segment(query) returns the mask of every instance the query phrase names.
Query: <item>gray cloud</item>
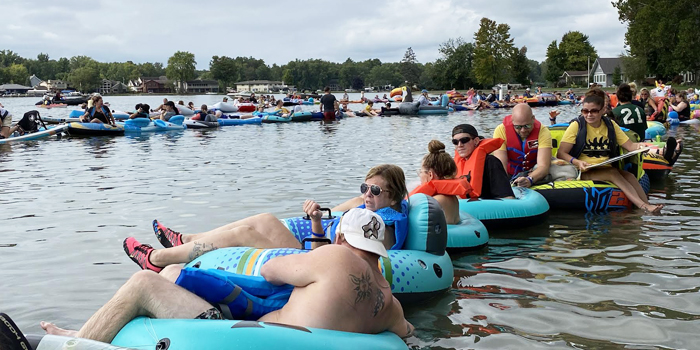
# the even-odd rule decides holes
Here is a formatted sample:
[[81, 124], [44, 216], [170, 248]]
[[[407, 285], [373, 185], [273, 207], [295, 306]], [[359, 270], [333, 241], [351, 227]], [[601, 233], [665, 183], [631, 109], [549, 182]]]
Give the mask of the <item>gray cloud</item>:
[[291, 60], [315, 58], [339, 62], [349, 58], [357, 61], [375, 58], [385, 61], [399, 61], [408, 46], [413, 48], [420, 62], [433, 61], [439, 57], [438, 46], [448, 39], [460, 37], [471, 42], [482, 17], [509, 24], [516, 46], [527, 46], [529, 58], [541, 61], [545, 59], [547, 45], [553, 40], [559, 40], [566, 31], [577, 30], [589, 36], [601, 57], [619, 56], [624, 47], [625, 26], [618, 21], [618, 14], [608, 0], [572, 1], [529, 3], [510, 1], [479, 3], [455, 0], [390, 0], [379, 2], [336, 2], [315, 0], [304, 2], [279, 1], [251, 2], [212, 0], [137, 1], [133, 0], [84, 2], [75, 0], [65, 0], [58, 3], [46, 1], [4, 1], [2, 8], [6, 15], [0, 25], [0, 49], [10, 49], [25, 57], [34, 57], [43, 51], [53, 58], [86, 55], [101, 61], [165, 62], [175, 51], [184, 50], [194, 53], [200, 69], [207, 69], [212, 56], [250, 56], [263, 59], [268, 63], [284, 64]]

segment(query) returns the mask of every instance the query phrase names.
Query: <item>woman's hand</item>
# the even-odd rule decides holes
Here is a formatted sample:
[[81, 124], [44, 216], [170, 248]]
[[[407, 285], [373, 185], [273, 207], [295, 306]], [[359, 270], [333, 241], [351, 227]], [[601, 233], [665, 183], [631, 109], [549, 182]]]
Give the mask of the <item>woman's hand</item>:
[[320, 210], [320, 208], [321, 208], [319, 204], [312, 200], [306, 200], [303, 206], [303, 209], [306, 214], [310, 217], [312, 221], [320, 221], [323, 214]]
[[586, 167], [588, 167], [590, 164], [584, 161], [578, 160], [579, 159], [574, 159], [572, 163], [575, 167], [576, 166], [579, 170], [584, 171]]

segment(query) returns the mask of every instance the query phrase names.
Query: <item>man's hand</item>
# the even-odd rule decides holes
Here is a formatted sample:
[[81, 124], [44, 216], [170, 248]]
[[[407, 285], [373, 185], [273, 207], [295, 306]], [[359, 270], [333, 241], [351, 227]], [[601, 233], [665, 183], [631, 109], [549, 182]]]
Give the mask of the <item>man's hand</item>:
[[306, 214], [310, 217], [312, 221], [320, 221], [323, 214], [320, 210], [320, 208], [321, 208], [319, 204], [312, 200], [306, 200], [303, 206], [303, 209]]

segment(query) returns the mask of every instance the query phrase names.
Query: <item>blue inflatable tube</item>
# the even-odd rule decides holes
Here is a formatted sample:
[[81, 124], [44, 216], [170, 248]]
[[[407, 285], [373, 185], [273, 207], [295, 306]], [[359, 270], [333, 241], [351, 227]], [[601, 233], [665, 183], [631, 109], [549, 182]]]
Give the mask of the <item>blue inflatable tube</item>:
[[291, 122], [291, 118], [287, 117], [287, 118], [281, 116], [275, 115], [267, 115], [262, 118], [262, 123], [286, 123]]
[[367, 334], [344, 332], [253, 321], [174, 319], [153, 319], [140, 316], [124, 326], [112, 341], [112, 345], [135, 349], [157, 349], [180, 350], [203, 349], [297, 349], [301, 350], [326, 349], [346, 349], [350, 350], [367, 349], [407, 350], [407, 344], [394, 333]]
[[488, 229], [521, 228], [542, 223], [545, 219], [550, 208], [546, 199], [539, 193], [530, 189], [521, 187], [513, 187], [513, 191], [515, 195], [515, 199], [479, 199], [459, 200], [459, 210], [468, 213], [483, 223]]
[[645, 139], [654, 139], [658, 134], [658, 136], [662, 136], [666, 134], [666, 130], [665, 125], [657, 121], [647, 121], [647, 129], [645, 133]]
[[233, 126], [237, 125], [256, 124], [261, 124], [263, 118], [257, 117], [253, 118], [243, 119], [218, 119], [218, 122], [220, 126]]
[[69, 118], [78, 118], [84, 115], [85, 114], [85, 110], [71, 110], [71, 111], [69, 114]]
[[419, 115], [447, 115], [449, 111], [447, 107], [436, 107], [428, 108], [420, 107], [417, 112], [416, 114]]
[[114, 126], [108, 124], [96, 123], [88, 123], [72, 122], [68, 124], [68, 130], [71, 135], [99, 136], [104, 136], [123, 135], [125, 131], [123, 125], [118, 124]]

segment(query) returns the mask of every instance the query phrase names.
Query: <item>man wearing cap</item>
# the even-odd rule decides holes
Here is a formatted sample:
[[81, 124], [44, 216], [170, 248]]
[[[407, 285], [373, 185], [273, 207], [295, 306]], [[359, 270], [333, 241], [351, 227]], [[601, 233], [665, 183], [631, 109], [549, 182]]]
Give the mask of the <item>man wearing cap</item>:
[[535, 118], [531, 108], [528, 104], [520, 103], [514, 107], [512, 115], [506, 116], [502, 124], [498, 125], [494, 132], [493, 138], [505, 140], [503, 145], [493, 153], [501, 162], [516, 186], [529, 187], [539, 182], [547, 181], [551, 162], [552, 138], [549, 129]]
[[430, 103], [428, 96], [428, 90], [424, 89], [423, 89], [419, 98], [418, 99], [419, 105], [422, 106], [429, 105]]
[[477, 131], [471, 124], [460, 124], [452, 129], [452, 142], [455, 146], [455, 161], [458, 171], [458, 176], [465, 176], [472, 188], [471, 196], [486, 199], [513, 198], [514, 194], [510, 185], [509, 178], [500, 160], [489, 153], [499, 149], [503, 143], [503, 139], [484, 139], [478, 135]]
[[[405, 319], [401, 305], [391, 293], [391, 288], [378, 267], [378, 256], [388, 257], [383, 242], [385, 232], [385, 224], [379, 215], [367, 209], [354, 208], [345, 213], [340, 221], [335, 244], [322, 246], [308, 253], [275, 257], [264, 264], [260, 272], [266, 281], [274, 285], [290, 284], [294, 287], [288, 302], [280, 309], [264, 315], [257, 321], [281, 323], [294, 326], [320, 328], [350, 332], [374, 334], [389, 330], [404, 338], [413, 333], [413, 326]], [[142, 315], [154, 318], [175, 318], [222, 319], [222, 313], [202, 298], [172, 283], [180, 272], [174, 268], [160, 275], [148, 270], [138, 271], [117, 292], [114, 297], [91, 317], [79, 331], [64, 330], [52, 324], [42, 322], [41, 327], [49, 334], [72, 336], [107, 342], [111, 342], [122, 327], [134, 317]], [[306, 213], [315, 218], [321, 215], [317, 206], [310, 206]]]
[[530, 88], [526, 88], [526, 89], [523, 95], [523, 98], [531, 98], [533, 97], [530, 92]]

